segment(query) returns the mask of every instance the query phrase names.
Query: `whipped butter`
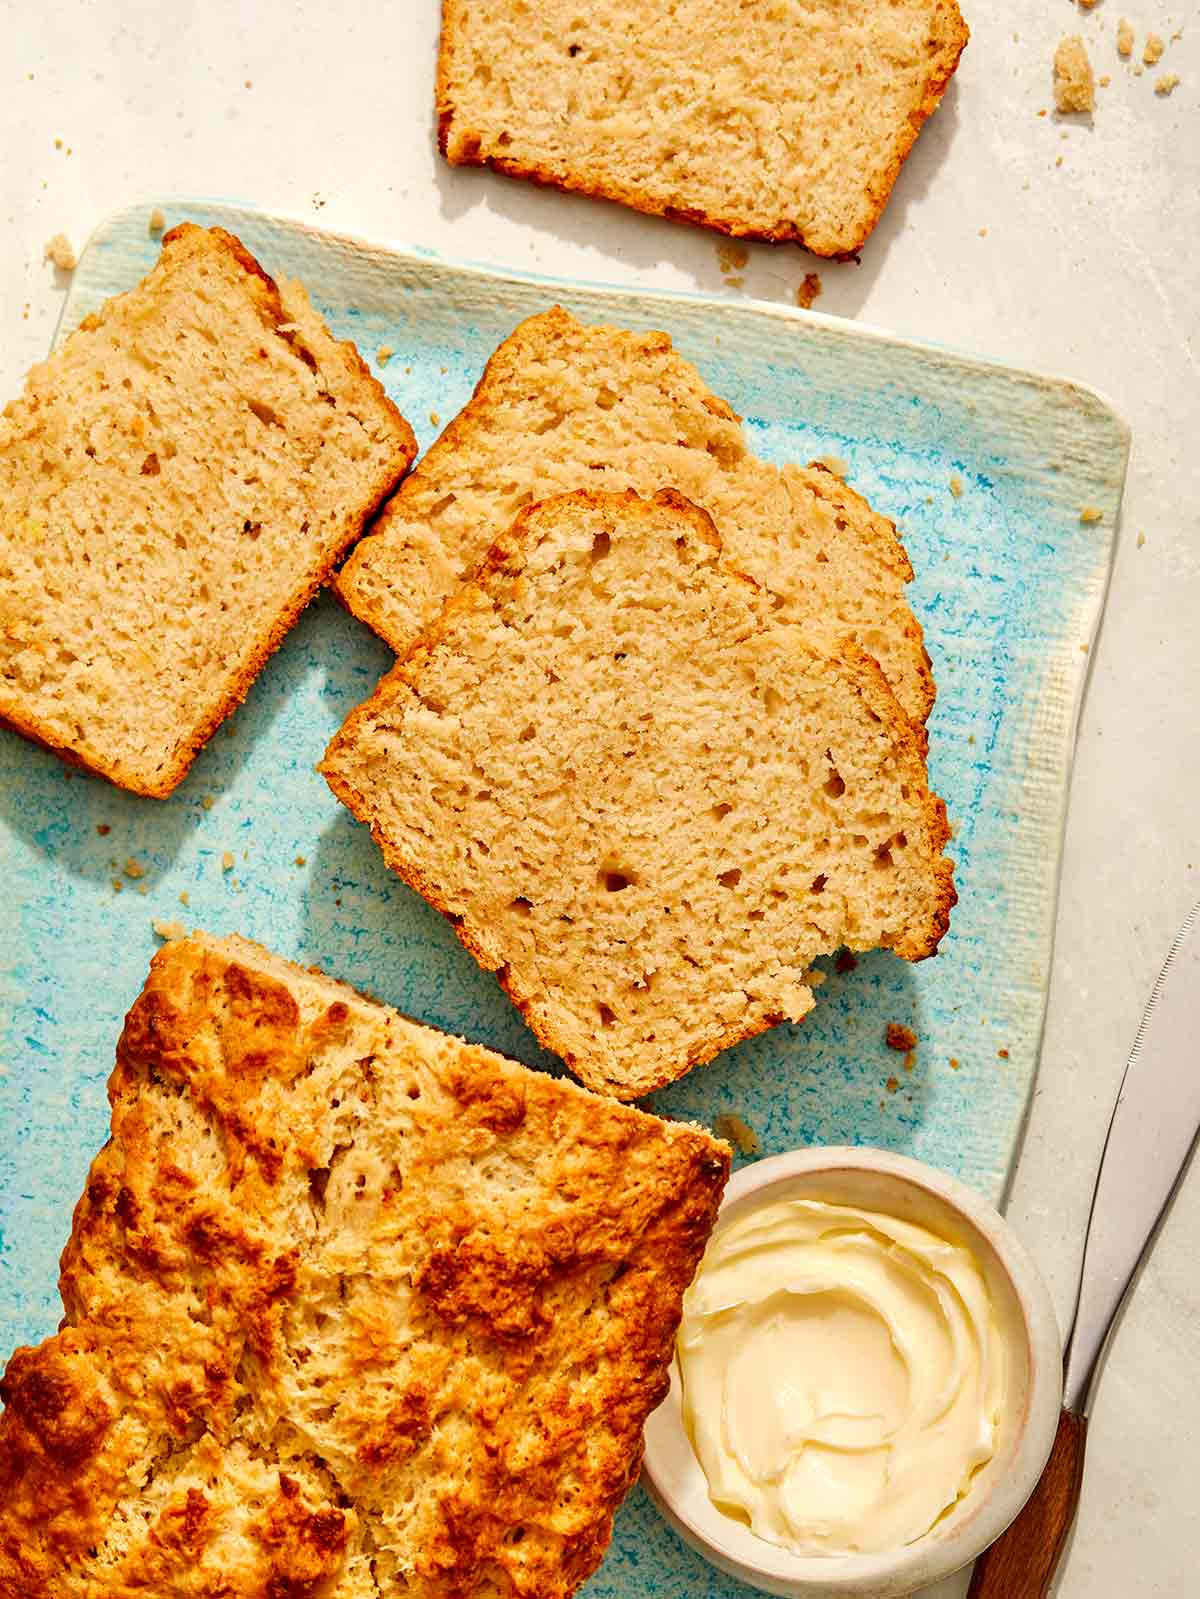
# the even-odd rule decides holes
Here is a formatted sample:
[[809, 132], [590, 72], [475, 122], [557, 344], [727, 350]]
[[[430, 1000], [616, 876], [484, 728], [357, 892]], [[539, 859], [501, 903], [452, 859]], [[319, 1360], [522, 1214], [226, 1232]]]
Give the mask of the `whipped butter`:
[[1007, 1350], [980, 1265], [968, 1249], [885, 1213], [801, 1197], [765, 1204], [717, 1229], [686, 1298], [677, 1346], [685, 1422], [717, 1508], [746, 1521], [761, 1538], [800, 1554], [840, 1555], [894, 1550], [920, 1537], [971, 1488], [972, 1475], [993, 1455], [1005, 1384]]

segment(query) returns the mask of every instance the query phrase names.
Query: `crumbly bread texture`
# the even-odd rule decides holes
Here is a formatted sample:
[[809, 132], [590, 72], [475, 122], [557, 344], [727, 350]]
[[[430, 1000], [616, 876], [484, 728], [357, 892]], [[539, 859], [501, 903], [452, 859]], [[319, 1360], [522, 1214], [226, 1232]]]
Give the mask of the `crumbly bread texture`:
[[0, 720], [131, 791], [164, 797], [180, 782], [196, 752], [233, 708], [369, 515], [412, 463], [413, 433], [349, 344], [336, 342], [297, 282], [271, 280], [231, 234], [184, 225], [167, 234], [159, 262], [139, 287], [108, 302], [27, 378], [24, 394], [0, 414]]
[[485, 969], [495, 970], [534, 1031], [588, 1086], [626, 1100], [663, 1086], [724, 1048], [785, 1019], [800, 1020], [813, 1004], [806, 968], [818, 953], [888, 946], [910, 961], [934, 953], [954, 900], [944, 804], [929, 792], [920, 741], [873, 659], [850, 640], [823, 654], [794, 623], [779, 622], [768, 593], [725, 565], [710, 517], [670, 490], [654, 498], [579, 492], [528, 509], [432, 630], [336, 735], [321, 767], [333, 790], [372, 831], [391, 867], [451, 919], [462, 941]]
[[124, 1028], [110, 1085], [113, 1136], [93, 1164], [62, 1261], [63, 1329], [39, 1347], [14, 1353], [0, 1387], [0, 1597], [27, 1599], [565, 1599], [596, 1567], [609, 1540], [613, 1512], [638, 1472], [644, 1417], [664, 1396], [683, 1292], [696, 1270], [728, 1173], [730, 1150], [701, 1130], [652, 1118], [403, 1019], [396, 1012], [243, 941], [196, 936], [160, 950]]
[[1095, 83], [1092, 67], [1082, 37], [1077, 34], [1062, 38], [1056, 49], [1053, 65], [1053, 82], [1056, 110], [1063, 114], [1089, 113], [1095, 108]]
[[969, 35], [955, 0], [753, 0], [599, 0], [587, 7], [568, 0], [444, 1], [436, 104], [442, 153], [454, 164], [483, 164], [517, 177], [615, 200], [644, 211], [750, 238], [798, 242], [821, 256], [848, 256], [859, 250], [878, 221], [905, 158], [952, 76]]
[[920, 627], [904, 595], [913, 570], [894, 526], [836, 476], [818, 466], [777, 468], [758, 459], [748, 450], [738, 417], [676, 352], [667, 334], [583, 325], [558, 306], [523, 322], [493, 355], [470, 402], [426, 454], [338, 574], [337, 590], [349, 608], [400, 653], [408, 649], [525, 506], [569, 490], [634, 490], [644, 496], [672, 487], [711, 513], [733, 563], [769, 588], [785, 615], [804, 622], [816, 642], [833, 646], [850, 632], [880, 662], [907, 714], [922, 723], [934, 702], [934, 685]]

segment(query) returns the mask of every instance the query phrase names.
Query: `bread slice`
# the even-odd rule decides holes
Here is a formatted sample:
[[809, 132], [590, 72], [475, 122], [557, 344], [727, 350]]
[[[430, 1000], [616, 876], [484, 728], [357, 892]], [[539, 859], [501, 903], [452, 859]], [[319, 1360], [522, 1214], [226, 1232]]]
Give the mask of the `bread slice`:
[[919, 740], [874, 661], [852, 641], [825, 655], [792, 623], [778, 623], [768, 595], [722, 563], [720, 542], [709, 516], [669, 490], [654, 499], [579, 492], [528, 509], [431, 631], [335, 736], [321, 768], [335, 793], [371, 829], [390, 866], [452, 920], [462, 941], [485, 969], [495, 970], [535, 1032], [588, 1086], [626, 1100], [663, 1086], [727, 1046], [785, 1019], [800, 1020], [813, 1003], [806, 970], [819, 953], [886, 946], [912, 961], [934, 953], [954, 901], [944, 805], [929, 791]]
[[440, 149], [453, 164], [479, 164], [538, 182], [619, 201], [631, 207], [748, 238], [797, 242], [821, 256], [847, 256], [859, 250], [871, 232], [922, 125], [937, 107], [969, 36], [955, 0], [754, 0], [598, 0], [585, 7], [572, 0], [543, 0], [533, 9], [520, 0], [444, 0], [437, 100]]
[[814, 639], [833, 648], [849, 632], [878, 659], [909, 716], [922, 723], [933, 704], [934, 687], [921, 630], [904, 596], [913, 571], [893, 525], [824, 467], [779, 469], [756, 458], [747, 448], [737, 416], [675, 351], [667, 335], [585, 326], [558, 307], [524, 321], [493, 355], [470, 402], [430, 449], [339, 573], [336, 588], [348, 607], [402, 654], [526, 505], [571, 489], [634, 490], [644, 496], [673, 487], [712, 514], [732, 562], [769, 588], [782, 614], [805, 622]]
[[108, 302], [27, 378], [24, 394], [0, 415], [0, 721], [140, 795], [164, 797], [181, 781], [197, 751], [245, 695], [257, 673], [375, 508], [409, 467], [416, 451], [412, 431], [350, 345], [336, 342], [297, 282], [272, 281], [231, 234], [184, 225], [167, 234], [159, 262], [139, 287]]
[[696, 1270], [728, 1173], [730, 1150], [703, 1131], [634, 1112], [415, 1023], [316, 972], [306, 972], [241, 939], [194, 936], [160, 950], [124, 1028], [110, 1085], [113, 1136], [93, 1164], [62, 1261], [63, 1329], [38, 1348], [17, 1350], [0, 1385], [0, 1594], [9, 1599], [166, 1599], [167, 1595], [319, 1599], [566, 1599], [601, 1560], [615, 1508], [638, 1473], [644, 1417], [664, 1396], [683, 1292]]

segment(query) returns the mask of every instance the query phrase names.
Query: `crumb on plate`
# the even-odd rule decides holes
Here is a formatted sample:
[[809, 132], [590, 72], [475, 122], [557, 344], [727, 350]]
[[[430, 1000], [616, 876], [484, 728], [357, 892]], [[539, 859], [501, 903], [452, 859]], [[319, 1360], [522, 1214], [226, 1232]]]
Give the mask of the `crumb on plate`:
[[720, 271], [726, 275], [740, 271], [747, 265], [749, 258], [749, 251], [746, 245], [737, 241], [723, 241], [716, 246]]
[[1158, 35], [1152, 32], [1147, 35], [1143, 51], [1142, 59], [1145, 65], [1152, 66], [1158, 63], [1166, 48], [1164, 40]]
[[795, 292], [796, 305], [804, 309], [809, 309], [822, 292], [823, 286], [820, 274], [816, 272], [808, 272]]
[[1173, 73], [1167, 73], [1160, 76], [1155, 82], [1154, 91], [1157, 96], [1164, 97], [1170, 95], [1181, 80], [1179, 74]]
[[1135, 30], [1127, 18], [1121, 17], [1118, 22], [1116, 33], [1116, 46], [1119, 55], [1125, 58], [1132, 56], [1135, 41]]

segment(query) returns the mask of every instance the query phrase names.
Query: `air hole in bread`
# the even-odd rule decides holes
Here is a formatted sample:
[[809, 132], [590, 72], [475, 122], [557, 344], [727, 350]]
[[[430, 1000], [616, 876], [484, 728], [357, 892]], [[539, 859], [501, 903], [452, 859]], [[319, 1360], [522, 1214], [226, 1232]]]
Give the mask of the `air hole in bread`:
[[611, 537], [607, 531], [601, 531], [594, 536], [590, 554], [591, 561], [595, 563], [607, 557], [611, 551]]
[[734, 867], [719, 874], [717, 880], [724, 887], [730, 889], [735, 888], [740, 882], [742, 874], [740, 868]]
[[829, 797], [838, 798], [844, 794], [846, 785], [840, 774], [835, 768], [831, 772], [824, 785], [824, 791]]
[[764, 706], [768, 714], [772, 716], [776, 715], [784, 708], [786, 703], [783, 696], [770, 685], [765, 685], [762, 694]]
[[144, 459], [140, 469], [140, 475], [149, 476], [158, 476], [161, 469], [157, 454], [151, 451]]
[[264, 425], [281, 429], [284, 425], [282, 418], [270, 405], [263, 401], [251, 398], [247, 400], [247, 405], [251, 411]]
[[332, 1171], [329, 1167], [311, 1168], [308, 1173], [308, 1185], [311, 1197], [315, 1206], [319, 1209], [324, 1209], [326, 1193]]
[[407, 1090], [407, 1097], [413, 1101], [419, 1100], [421, 1096], [421, 1091], [419, 1086], [415, 1083], [411, 1083]]
[[617, 1019], [614, 1011], [605, 1003], [599, 1002], [597, 1007], [601, 1025], [605, 1027], [609, 1027], [613, 1025]]
[[888, 845], [883, 845], [875, 850], [873, 860], [876, 868], [882, 870], [890, 869], [895, 865]]
[[600, 876], [604, 887], [607, 892], [613, 893], [620, 892], [637, 883], [636, 875], [615, 869], [602, 869]]
[[710, 813], [714, 820], [720, 821], [725, 819], [733, 811], [734, 807], [730, 804], [726, 802], [720, 802], [712, 807]]
[[827, 874], [820, 874], [813, 879], [810, 890], [814, 893], [819, 894], [823, 892], [827, 884], [828, 880]]
[[510, 902], [509, 909], [516, 914], [528, 917], [532, 911], [532, 906], [531, 901], [522, 896], [518, 896]]

